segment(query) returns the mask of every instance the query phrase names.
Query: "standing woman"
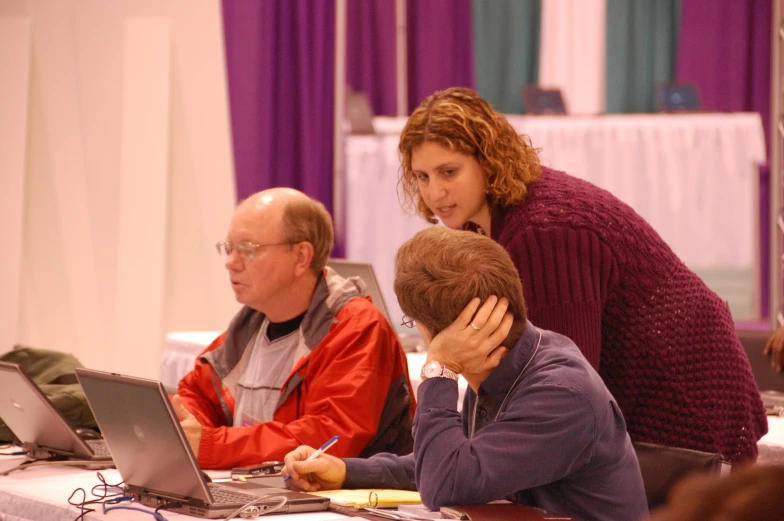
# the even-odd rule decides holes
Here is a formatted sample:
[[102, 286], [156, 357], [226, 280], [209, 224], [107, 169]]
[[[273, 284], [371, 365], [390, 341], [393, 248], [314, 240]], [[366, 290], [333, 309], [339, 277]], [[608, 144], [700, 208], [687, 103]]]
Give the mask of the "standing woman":
[[482, 98], [468, 88], [452, 88], [432, 94], [410, 115], [398, 145], [402, 163], [400, 181], [407, 203], [432, 224], [439, 219], [447, 226], [489, 235], [507, 249], [519, 272], [531, 321], [536, 325], [571, 337], [598, 371], [623, 411], [632, 440], [720, 453], [733, 462], [756, 459], [758, 441], [767, 431], [767, 419], [747, 357], [738, 339], [728, 306], [684, 265], [646, 221], [612, 194], [587, 182], [540, 165], [537, 150]]

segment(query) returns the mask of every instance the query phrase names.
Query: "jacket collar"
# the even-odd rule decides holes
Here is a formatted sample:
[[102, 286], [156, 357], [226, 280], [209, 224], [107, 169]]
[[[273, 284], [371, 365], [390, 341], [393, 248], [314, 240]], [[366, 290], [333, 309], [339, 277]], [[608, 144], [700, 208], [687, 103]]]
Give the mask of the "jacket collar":
[[[365, 296], [365, 284], [357, 276], [346, 279], [340, 276], [328, 266], [318, 279], [310, 305], [300, 325], [301, 339], [298, 349], [299, 357], [306, 356], [317, 347], [329, 330], [338, 312], [352, 299]], [[227, 376], [239, 362], [253, 337], [257, 334], [265, 318], [264, 314], [245, 305], [235, 316], [229, 325], [223, 345], [201, 357], [213, 366], [221, 379]]]
[[533, 357], [540, 339], [540, 330], [529, 321], [526, 321], [526, 328], [521, 336], [507, 355], [480, 386], [480, 394], [485, 393], [502, 400], [510, 390], [520, 375], [523, 369]]

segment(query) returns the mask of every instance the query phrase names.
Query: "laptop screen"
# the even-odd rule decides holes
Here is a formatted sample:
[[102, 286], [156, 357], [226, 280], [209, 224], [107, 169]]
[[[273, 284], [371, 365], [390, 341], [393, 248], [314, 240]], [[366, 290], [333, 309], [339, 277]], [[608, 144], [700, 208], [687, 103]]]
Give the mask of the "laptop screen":
[[45, 449], [61, 455], [91, 460], [93, 452], [38, 387], [21, 369], [16, 363], [0, 362], [0, 394], [3, 398], [0, 402], [0, 416], [25, 447]]
[[665, 84], [656, 87], [657, 102], [660, 112], [692, 112], [701, 110], [701, 106], [696, 88], [692, 85], [676, 84]]
[[366, 292], [371, 298], [373, 303], [382, 313], [390, 324], [394, 327], [394, 323], [392, 322], [375, 273], [371, 264], [369, 263], [350, 261], [339, 259], [329, 259], [327, 265], [333, 269], [340, 275], [345, 278], [356, 276], [360, 277], [365, 283], [366, 287]]
[[199, 468], [161, 383], [149, 380], [78, 368], [76, 372], [98, 424], [111, 449], [116, 466], [126, 484], [183, 498], [197, 498], [208, 504], [212, 501]]
[[115, 457], [115, 463], [129, 492], [146, 505], [159, 507], [200, 517], [216, 518], [226, 516], [247, 503], [248, 499], [263, 500], [283, 497], [287, 500], [279, 513], [289, 513], [325, 510], [329, 503], [328, 499], [308, 494], [251, 483], [208, 483], [197, 462], [162, 384], [156, 381], [93, 370], [78, 368], [76, 372], [98, 423]]

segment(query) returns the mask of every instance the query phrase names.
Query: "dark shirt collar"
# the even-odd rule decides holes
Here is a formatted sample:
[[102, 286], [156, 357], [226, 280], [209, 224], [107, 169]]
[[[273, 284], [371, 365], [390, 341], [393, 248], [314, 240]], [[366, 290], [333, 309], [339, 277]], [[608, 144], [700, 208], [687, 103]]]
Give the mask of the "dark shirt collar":
[[481, 395], [485, 393], [502, 400], [509, 391], [521, 372], [533, 355], [540, 337], [540, 332], [530, 321], [526, 321], [526, 327], [522, 335], [499, 365], [482, 383], [479, 390]]

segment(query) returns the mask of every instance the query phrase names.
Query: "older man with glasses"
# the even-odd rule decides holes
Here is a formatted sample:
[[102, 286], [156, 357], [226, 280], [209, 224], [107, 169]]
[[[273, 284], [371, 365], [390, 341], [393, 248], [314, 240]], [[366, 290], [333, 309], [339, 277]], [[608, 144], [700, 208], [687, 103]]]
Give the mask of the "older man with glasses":
[[334, 240], [331, 218], [323, 205], [295, 189], [275, 188], [255, 194], [239, 204], [232, 218], [226, 238], [215, 246], [225, 262], [236, 299], [243, 306], [224, 333], [199, 356], [193, 370], [182, 379], [173, 402], [188, 440], [202, 468], [227, 468], [257, 464], [269, 460], [281, 460], [285, 454], [302, 444], [317, 446], [337, 434], [341, 439], [330, 451], [339, 456], [368, 456], [380, 452], [409, 453], [412, 449], [412, 420], [415, 407], [405, 355], [394, 331], [381, 313], [364, 295], [362, 285], [353, 279], [344, 279], [325, 266]]

